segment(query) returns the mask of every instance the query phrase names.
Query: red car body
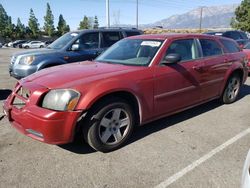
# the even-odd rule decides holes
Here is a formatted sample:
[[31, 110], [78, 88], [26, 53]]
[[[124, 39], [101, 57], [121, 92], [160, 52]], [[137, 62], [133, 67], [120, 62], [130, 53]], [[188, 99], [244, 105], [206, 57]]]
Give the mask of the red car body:
[[248, 71], [250, 74], [250, 49], [243, 49], [243, 51], [247, 54], [248, 60], [248, 65], [247, 63], [248, 67]]
[[[222, 94], [228, 79], [234, 72], [238, 72], [241, 76], [242, 83], [246, 82], [247, 74], [247, 69], [244, 63], [247, 56], [242, 52], [232, 53], [228, 53], [217, 37], [204, 35], [182, 34], [175, 34], [173, 35], [144, 35], [132, 37], [130, 39], [135, 39], [156, 40], [163, 41], [162, 45], [148, 66], [133, 66], [93, 62], [89, 61], [54, 67], [40, 71], [19, 81], [12, 93], [4, 103], [4, 110], [13, 126], [24, 134], [40, 141], [52, 144], [61, 144], [71, 142], [74, 137], [77, 123], [83, 114], [91, 109], [94, 104], [101, 100], [104, 100], [107, 95], [116, 95], [129, 97], [138, 109], [137, 121], [141, 125], [152, 121], [178, 112], [220, 97]], [[164, 56], [165, 52], [173, 41], [183, 39], [208, 39], [215, 40], [224, 51], [222, 55], [208, 57], [204, 57], [183, 63], [170, 66], [162, 66], [160, 63]], [[73, 111], [59, 111], [47, 109], [41, 107], [41, 101], [46, 93], [52, 89], [61, 89], [64, 88], [69, 88], [79, 92], [81, 96], [77, 105]], [[16, 97], [24, 102], [24, 106], [19, 109], [13, 104]], [[30, 96], [20, 96], [19, 92], [21, 87], [29, 90]]]

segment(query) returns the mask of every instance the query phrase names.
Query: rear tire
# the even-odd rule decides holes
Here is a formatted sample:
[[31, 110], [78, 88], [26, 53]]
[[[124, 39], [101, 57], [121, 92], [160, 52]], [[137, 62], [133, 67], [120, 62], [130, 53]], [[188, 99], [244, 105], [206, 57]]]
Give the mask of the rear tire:
[[134, 127], [134, 113], [130, 105], [124, 100], [120, 98], [107, 98], [106, 100], [101, 102], [92, 109], [85, 119], [85, 123], [83, 126], [83, 132], [85, 140], [91, 147], [98, 151], [105, 152], [109, 152], [117, 149], [124, 145], [128, 139], [131, 135]]
[[228, 80], [225, 88], [223, 93], [221, 97], [221, 101], [225, 104], [229, 104], [234, 102], [236, 101], [240, 90], [241, 82], [240, 76], [237, 74], [233, 74]]

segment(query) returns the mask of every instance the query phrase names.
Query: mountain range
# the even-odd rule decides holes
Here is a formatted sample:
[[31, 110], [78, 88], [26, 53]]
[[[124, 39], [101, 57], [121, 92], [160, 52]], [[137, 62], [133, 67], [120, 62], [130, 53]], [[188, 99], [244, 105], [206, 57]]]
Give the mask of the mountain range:
[[139, 26], [141, 29], [157, 27], [161, 27], [169, 29], [192, 29], [199, 28], [200, 24], [201, 10], [202, 8], [202, 28], [230, 28], [230, 24], [231, 20], [234, 15], [235, 10], [238, 6], [238, 4], [234, 4], [230, 5], [204, 7], [200, 7], [190, 11], [183, 14], [175, 15], [169, 17], [153, 23], [141, 25]]

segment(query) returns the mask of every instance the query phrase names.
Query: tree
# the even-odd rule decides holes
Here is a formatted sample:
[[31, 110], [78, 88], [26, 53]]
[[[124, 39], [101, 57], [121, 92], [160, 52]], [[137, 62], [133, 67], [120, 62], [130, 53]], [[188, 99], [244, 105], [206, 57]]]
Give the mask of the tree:
[[99, 25], [99, 24], [97, 16], [95, 16], [94, 19], [94, 23], [93, 27], [94, 29], [98, 29]]
[[17, 19], [16, 32], [15, 31], [16, 35], [16, 38], [24, 38], [26, 33], [25, 27], [23, 23], [22, 25], [20, 18]]
[[29, 29], [30, 29], [32, 33], [31, 37], [33, 38], [37, 38], [39, 33], [39, 25], [38, 20], [35, 16], [34, 11], [33, 13], [33, 9], [30, 9], [30, 15], [28, 23], [29, 27]]
[[0, 6], [0, 35], [3, 35], [1, 36], [5, 35], [5, 29], [8, 23], [7, 24], [8, 18], [8, 16], [3, 6], [2, 5], [1, 3]]
[[79, 29], [89, 29], [90, 28], [89, 21], [88, 17], [86, 16], [84, 16], [84, 19], [80, 22], [79, 27]]
[[69, 25], [67, 25], [65, 20], [61, 14], [60, 14], [57, 28], [58, 32], [59, 37], [60, 36], [64, 34], [65, 34], [65, 33], [70, 31]]
[[243, 0], [240, 5], [236, 8], [235, 12], [235, 16], [232, 20], [231, 22], [231, 26], [234, 28], [239, 29], [243, 31], [247, 31], [250, 32], [250, 0]]
[[15, 31], [15, 26], [16, 25], [12, 24], [12, 19], [9, 15], [7, 19], [7, 24], [4, 30], [3, 37], [13, 39], [16, 37], [14, 35]]
[[44, 17], [44, 27], [45, 33], [49, 35], [51, 37], [54, 33], [55, 29], [54, 24], [54, 17], [51, 10], [49, 3], [47, 3], [47, 7], [46, 14]]

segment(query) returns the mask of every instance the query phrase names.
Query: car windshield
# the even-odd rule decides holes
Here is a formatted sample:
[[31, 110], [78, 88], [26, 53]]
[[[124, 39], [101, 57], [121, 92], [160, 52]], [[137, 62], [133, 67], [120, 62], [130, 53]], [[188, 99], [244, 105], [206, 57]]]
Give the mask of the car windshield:
[[64, 47], [66, 45], [73, 39], [77, 37], [79, 33], [75, 32], [71, 33], [73, 32], [69, 33], [68, 33], [62, 36], [49, 45], [47, 48], [56, 49], [60, 49]]
[[133, 39], [123, 39], [112, 46], [106, 51], [97, 58], [96, 59], [97, 62], [111, 63], [116, 64], [130, 65], [141, 66], [147, 66], [151, 61], [162, 44], [163, 41], [157, 40], [153, 40]]

